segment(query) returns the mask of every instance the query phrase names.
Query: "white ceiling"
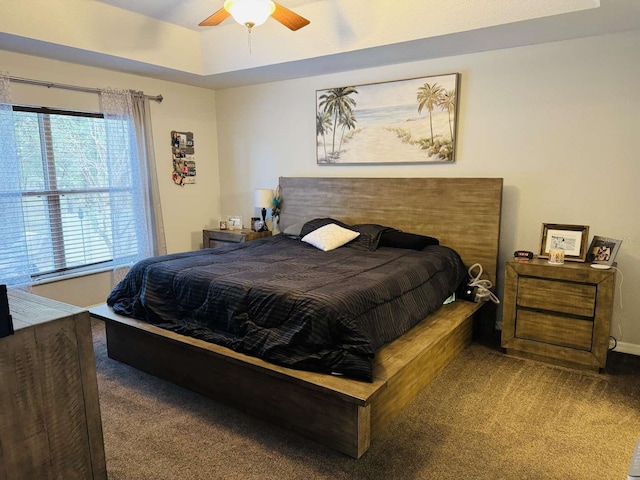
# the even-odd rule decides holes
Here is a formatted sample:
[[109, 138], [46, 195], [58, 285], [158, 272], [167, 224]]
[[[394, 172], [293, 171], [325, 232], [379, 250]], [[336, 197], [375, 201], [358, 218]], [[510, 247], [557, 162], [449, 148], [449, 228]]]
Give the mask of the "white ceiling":
[[[126, 10], [144, 15], [156, 19], [175, 24], [187, 28], [198, 31], [203, 31], [197, 24], [222, 7], [225, 0], [96, 0], [103, 3]], [[282, 0], [278, 3], [288, 8], [295, 11], [302, 5], [318, 2], [324, 0]]]
[[290, 31], [272, 19], [252, 31], [250, 50], [248, 30], [229, 19], [218, 27], [197, 27], [198, 23], [222, 6], [224, 0], [0, 0], [0, 49], [106, 68], [216, 89], [442, 57], [623, 31], [640, 29], [640, 0], [280, 0], [281, 4], [310, 20], [310, 25], [296, 32]]

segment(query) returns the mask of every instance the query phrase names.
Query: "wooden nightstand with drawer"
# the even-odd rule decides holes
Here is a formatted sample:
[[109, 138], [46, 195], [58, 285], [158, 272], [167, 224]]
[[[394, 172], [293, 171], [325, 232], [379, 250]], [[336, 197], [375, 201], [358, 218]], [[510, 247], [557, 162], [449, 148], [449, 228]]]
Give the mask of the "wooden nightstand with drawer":
[[591, 268], [589, 264], [568, 262], [562, 265], [551, 265], [542, 258], [528, 261], [508, 260], [505, 270], [505, 286], [503, 308], [502, 345], [509, 353], [568, 366], [584, 368], [598, 371], [606, 366], [615, 286], [615, 270], [599, 270]]
[[269, 231], [255, 232], [251, 230], [216, 230], [218, 229], [209, 230], [205, 229], [203, 232], [203, 248], [212, 248], [230, 244], [231, 243], [238, 243], [250, 241], [271, 236], [273, 232]]

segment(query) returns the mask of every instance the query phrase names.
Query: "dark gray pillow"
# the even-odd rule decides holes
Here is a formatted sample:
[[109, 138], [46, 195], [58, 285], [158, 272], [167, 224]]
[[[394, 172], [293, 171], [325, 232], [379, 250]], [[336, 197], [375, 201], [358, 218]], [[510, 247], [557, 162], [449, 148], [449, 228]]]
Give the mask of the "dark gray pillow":
[[303, 221], [291, 225], [284, 229], [282, 233], [286, 236], [288, 237], [295, 238], [301, 238], [301, 237], [300, 233], [306, 222], [307, 221]]
[[364, 251], [375, 251], [376, 247], [374, 245], [374, 240], [372, 236], [368, 234], [361, 234], [357, 237], [348, 243], [344, 245], [346, 247]]
[[357, 224], [350, 226], [350, 228], [361, 233], [360, 237], [352, 242], [353, 244], [357, 243], [361, 246], [364, 246], [366, 241], [366, 249], [370, 251], [374, 251], [378, 248], [381, 236], [385, 231], [394, 230], [393, 228], [377, 224]]

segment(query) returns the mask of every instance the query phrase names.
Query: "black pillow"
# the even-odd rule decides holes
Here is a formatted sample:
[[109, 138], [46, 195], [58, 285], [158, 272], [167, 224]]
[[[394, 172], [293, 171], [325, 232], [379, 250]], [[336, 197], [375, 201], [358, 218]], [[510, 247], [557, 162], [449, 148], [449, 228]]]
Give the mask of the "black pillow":
[[352, 230], [349, 226], [344, 223], [339, 221], [332, 218], [316, 218], [305, 223], [300, 232], [300, 238], [302, 238], [308, 234], [319, 228], [332, 223], [344, 228]]
[[381, 247], [385, 246], [390, 247], [417, 250], [421, 250], [430, 245], [439, 245], [439, 240], [433, 237], [403, 232], [398, 230], [388, 230], [381, 233], [379, 245]]
[[357, 239], [350, 243], [356, 245], [356, 243], [364, 246], [366, 241], [365, 250], [374, 251], [378, 248], [382, 233], [389, 230], [396, 230], [394, 228], [376, 224], [356, 224], [349, 227], [351, 229], [359, 232], [362, 234]]

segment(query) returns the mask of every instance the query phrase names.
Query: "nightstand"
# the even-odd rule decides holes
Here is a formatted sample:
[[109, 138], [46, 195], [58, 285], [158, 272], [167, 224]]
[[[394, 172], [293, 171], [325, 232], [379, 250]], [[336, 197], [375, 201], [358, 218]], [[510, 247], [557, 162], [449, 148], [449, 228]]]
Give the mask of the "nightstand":
[[546, 260], [535, 259], [527, 261], [509, 260], [506, 265], [501, 344], [508, 353], [537, 359], [562, 365], [598, 371], [606, 366], [615, 288], [615, 270], [599, 270], [591, 268], [590, 264], [567, 262], [562, 265], [550, 265]]
[[256, 232], [249, 230], [217, 230], [219, 229], [209, 230], [205, 229], [203, 232], [203, 248], [212, 248], [230, 244], [231, 243], [238, 243], [250, 241], [271, 236], [273, 232], [269, 231]]

